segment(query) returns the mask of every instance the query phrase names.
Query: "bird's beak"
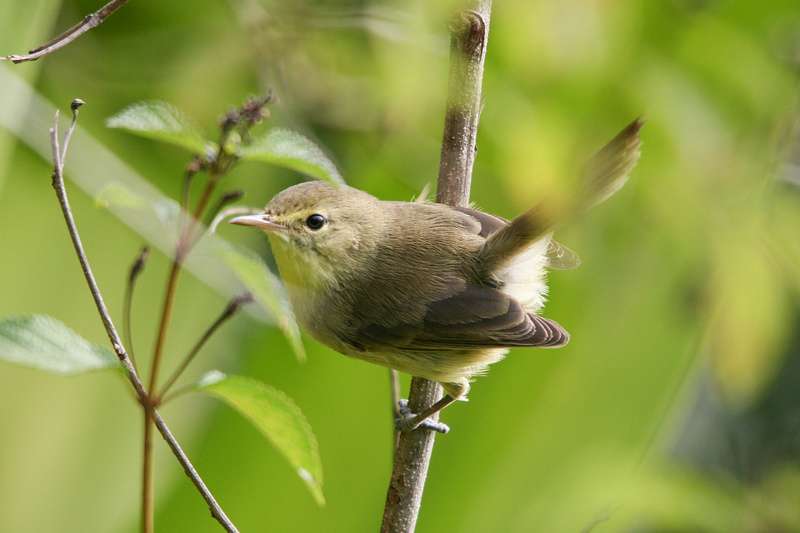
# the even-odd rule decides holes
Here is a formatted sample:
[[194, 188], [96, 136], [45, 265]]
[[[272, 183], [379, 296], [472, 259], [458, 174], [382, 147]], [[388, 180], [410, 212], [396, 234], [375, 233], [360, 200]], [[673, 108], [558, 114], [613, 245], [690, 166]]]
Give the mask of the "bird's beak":
[[242, 216], [236, 217], [228, 221], [229, 223], [234, 224], [257, 227], [265, 230], [272, 231], [284, 230], [288, 227], [274, 222], [270, 220], [270, 213], [265, 213], [263, 214]]

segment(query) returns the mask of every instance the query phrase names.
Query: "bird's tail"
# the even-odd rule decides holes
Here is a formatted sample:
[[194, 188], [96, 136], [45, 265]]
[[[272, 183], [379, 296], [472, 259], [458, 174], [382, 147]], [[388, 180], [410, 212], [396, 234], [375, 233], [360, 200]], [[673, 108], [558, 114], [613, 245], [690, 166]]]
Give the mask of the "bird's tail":
[[615, 193], [627, 182], [630, 172], [635, 166], [640, 156], [640, 148], [642, 143], [639, 133], [645, 122], [641, 118], [637, 118], [624, 129], [588, 161], [578, 201], [578, 211], [582, 212], [604, 201]]
[[645, 122], [641, 118], [637, 118], [625, 128], [590, 159], [586, 166], [581, 188], [578, 196], [569, 208], [558, 209], [551, 202], [543, 201], [489, 236], [478, 255], [478, 259], [481, 270], [486, 273], [492, 272], [501, 265], [534, 242], [552, 233], [557, 226], [565, 222], [565, 212], [570, 218], [582, 215], [585, 211], [607, 199], [623, 186], [639, 158], [641, 142], [639, 133]]

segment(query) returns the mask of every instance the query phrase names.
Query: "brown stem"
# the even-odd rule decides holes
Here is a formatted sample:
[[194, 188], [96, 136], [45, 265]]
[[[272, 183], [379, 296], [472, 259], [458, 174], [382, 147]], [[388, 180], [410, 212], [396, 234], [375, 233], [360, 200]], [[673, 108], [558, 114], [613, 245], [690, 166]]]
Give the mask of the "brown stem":
[[[466, 206], [469, 202], [472, 168], [475, 156], [478, 121], [482, 107], [481, 89], [491, 10], [491, 0], [475, 0], [473, 9], [457, 13], [451, 26], [450, 71], [447, 105], [437, 192], [437, 202]], [[416, 430], [400, 435], [381, 528], [381, 532], [414, 532], [420, 506], [436, 432], [427, 430]], [[442, 387], [438, 384], [415, 376], [412, 380], [409, 398], [409, 409], [418, 414], [442, 398]], [[433, 421], [438, 421], [438, 414], [433, 414]]]
[[[193, 236], [198, 222], [211, 197], [220, 175], [214, 168], [210, 173], [208, 182], [193, 214], [187, 217], [175, 248], [175, 255], [167, 282], [164, 299], [151, 366], [149, 386], [150, 395], [143, 404], [145, 413], [144, 428], [143, 472], [142, 527], [143, 533], [154, 533], [154, 459], [152, 451], [153, 441], [152, 425], [155, 418], [155, 409], [161, 402], [161, 397], [157, 390], [167, 336], [175, 303], [178, 282], [184, 259], [196, 242]], [[184, 209], [188, 208], [188, 189], [195, 171], [194, 163], [187, 172], [182, 199]], [[194, 351], [168, 382], [163, 392], [168, 389], [195, 355]], [[217, 322], [196, 347], [198, 350], [221, 322]], [[221, 147], [217, 159], [218, 163], [223, 155]], [[185, 467], [187, 474], [191, 471]]]
[[57, 37], [35, 49], [31, 50], [25, 55], [12, 55], [0, 58], [0, 60], [9, 60], [16, 64], [22, 62], [35, 60], [67, 45], [91, 29], [96, 27], [129, 0], [113, 0], [96, 12], [86, 16], [83, 20]]
[[181, 265], [180, 251], [182, 247], [179, 243], [176, 252], [176, 256], [173, 262], [167, 283], [164, 301], [156, 341], [151, 368], [151, 373], [149, 385], [149, 391], [155, 391], [157, 388], [163, 354], [172, 311], [174, 307], [175, 296], [177, 287], [177, 283], [182, 266]]
[[143, 533], [154, 533], [154, 467], [153, 444], [153, 425], [151, 417], [151, 412], [152, 408], [147, 405], [143, 405], [144, 419], [143, 454], [142, 479], [142, 524], [141, 529]]
[[195, 209], [192, 217], [189, 221], [189, 227], [187, 231], [187, 240], [191, 240], [191, 236], [207, 205], [210, 200], [214, 190], [219, 181], [226, 171], [227, 163], [227, 157], [223, 151], [224, 141], [220, 145], [216, 158], [216, 162], [213, 167], [209, 169], [209, 176], [208, 181]]
[[[219, 180], [218, 173], [211, 170], [208, 182], [193, 214], [187, 217], [185, 225], [176, 245], [175, 254], [165, 290], [164, 304], [163, 304], [152, 362], [149, 389], [154, 394], [157, 389], [165, 344], [175, 300], [177, 285], [184, 259], [195, 242], [193, 236], [198, 220], [209, 201], [215, 187]], [[156, 395], [153, 399], [154, 404], [158, 405], [158, 399]], [[217, 158], [222, 157], [222, 147]], [[187, 180], [191, 178], [188, 174]]]

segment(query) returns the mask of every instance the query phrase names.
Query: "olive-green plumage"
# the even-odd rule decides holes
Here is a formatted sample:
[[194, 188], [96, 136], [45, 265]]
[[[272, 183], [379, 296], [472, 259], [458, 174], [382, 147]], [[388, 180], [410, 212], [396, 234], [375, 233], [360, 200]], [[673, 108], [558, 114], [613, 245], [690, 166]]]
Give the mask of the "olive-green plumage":
[[[230, 222], [265, 228], [298, 321], [319, 341], [342, 353], [441, 383], [453, 398], [463, 397], [469, 389], [469, 379], [503, 357], [511, 346], [559, 347], [567, 343], [570, 335], [556, 322], [539, 316], [547, 292], [545, 268], [571, 268], [579, 264], [576, 255], [550, 238], [559, 222], [540, 205], [512, 221], [467, 208], [437, 204], [381, 201], [357, 189], [314, 181], [292, 186], [273, 198], [262, 215], [239, 217]], [[609, 196], [621, 187], [639, 156], [639, 119], [626, 128], [588, 163], [584, 189], [570, 212], [579, 213]]]

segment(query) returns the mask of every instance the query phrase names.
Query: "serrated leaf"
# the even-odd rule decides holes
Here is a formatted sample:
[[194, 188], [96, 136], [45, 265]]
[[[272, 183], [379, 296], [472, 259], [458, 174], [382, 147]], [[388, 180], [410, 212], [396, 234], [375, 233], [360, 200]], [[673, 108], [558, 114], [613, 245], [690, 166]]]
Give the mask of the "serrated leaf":
[[24, 315], [8, 317], [0, 321], [0, 359], [13, 363], [41, 370], [58, 375], [73, 375], [106, 368], [120, 368], [118, 359], [114, 353], [106, 347], [89, 342], [61, 322], [51, 317], [43, 315]]
[[266, 310], [271, 314], [289, 342], [298, 360], [305, 360], [305, 352], [302, 344], [298, 325], [284, 289], [278, 278], [270, 270], [261, 258], [252, 250], [236, 246], [229, 246], [218, 250], [219, 255]]
[[122, 129], [141, 136], [153, 139], [184, 148], [197, 155], [204, 155], [213, 144], [205, 139], [205, 134], [196, 122], [179, 109], [172, 105], [161, 101], [145, 101], [131, 105], [106, 120], [106, 127]]
[[235, 409], [256, 426], [286, 458], [306, 485], [319, 505], [324, 505], [325, 501], [322, 491], [322, 466], [318, 451], [317, 441], [305, 417], [294, 401], [279, 390], [255, 379], [227, 374], [214, 370], [201, 377], [196, 386], [196, 390], [216, 396]]
[[303, 135], [293, 131], [280, 128], [275, 128], [260, 137], [255, 138], [251, 144], [241, 147], [239, 155], [243, 160], [261, 161], [297, 171], [312, 177], [329, 181], [338, 184], [345, 184], [335, 165], [327, 156], [319, 146]]

